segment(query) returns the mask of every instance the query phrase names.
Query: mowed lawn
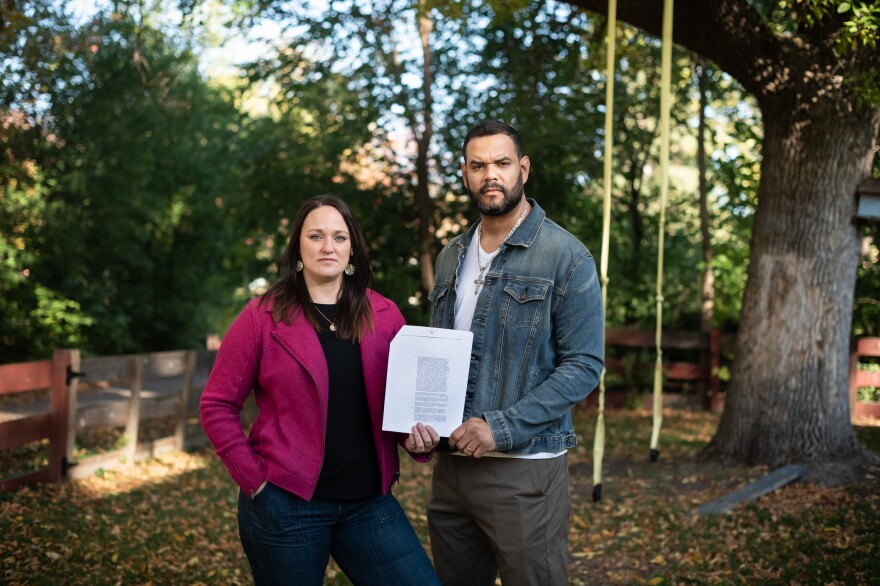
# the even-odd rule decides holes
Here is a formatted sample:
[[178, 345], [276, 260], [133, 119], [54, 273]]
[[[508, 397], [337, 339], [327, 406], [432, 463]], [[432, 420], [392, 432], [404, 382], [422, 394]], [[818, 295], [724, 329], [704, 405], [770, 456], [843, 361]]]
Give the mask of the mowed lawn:
[[[592, 502], [592, 450], [596, 411], [585, 407], [574, 413], [581, 444], [570, 452], [573, 516], [570, 527], [570, 583], [576, 584], [880, 584], [880, 469], [875, 468], [859, 485], [829, 489], [795, 483], [724, 515], [698, 516], [698, 507], [767, 474], [767, 468], [727, 467], [699, 460], [698, 453], [713, 434], [719, 416], [703, 412], [666, 409], [660, 438], [661, 460], [650, 464], [648, 450], [652, 421], [646, 410], [607, 410], [607, 433], [602, 500]], [[0, 584], [162, 584], [250, 584], [247, 565], [238, 542], [235, 518], [237, 489], [211, 450], [165, 456], [68, 484], [31, 487], [0, 495]], [[424, 505], [430, 486], [431, 467], [403, 459], [401, 483], [394, 488], [429, 551]], [[856, 426], [862, 442], [875, 452], [880, 452], [880, 421]], [[326, 584], [349, 584], [332, 563], [327, 572]]]

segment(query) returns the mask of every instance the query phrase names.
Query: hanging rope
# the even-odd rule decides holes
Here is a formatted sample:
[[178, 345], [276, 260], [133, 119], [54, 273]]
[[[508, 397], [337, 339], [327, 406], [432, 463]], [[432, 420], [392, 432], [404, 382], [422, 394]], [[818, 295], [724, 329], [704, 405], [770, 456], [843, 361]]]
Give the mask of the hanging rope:
[[660, 161], [661, 177], [661, 201], [659, 227], [656, 296], [656, 331], [655, 335], [656, 353], [653, 394], [653, 427], [650, 448], [650, 461], [655, 462], [659, 459], [658, 445], [660, 428], [662, 423], [662, 385], [663, 381], [662, 362], [662, 321], [665, 214], [668, 190], [668, 174], [670, 131], [670, 117], [671, 101], [670, 96], [671, 72], [672, 31], [673, 0], [664, 0], [661, 59], [661, 100], [660, 111], [661, 137]]
[[[607, 31], [606, 96], [604, 159], [604, 181], [602, 244], [600, 266], [600, 277], [603, 312], [607, 313], [608, 256], [610, 237], [610, 220], [612, 169], [612, 134], [615, 57], [616, 9], [616, 0], [609, 0]], [[594, 440], [593, 492], [592, 496], [594, 503], [602, 498], [602, 465], [604, 453], [605, 435], [604, 407], [605, 399], [605, 380], [606, 368], [602, 369], [599, 382], [598, 414]], [[605, 352], [603, 340], [603, 360]]]

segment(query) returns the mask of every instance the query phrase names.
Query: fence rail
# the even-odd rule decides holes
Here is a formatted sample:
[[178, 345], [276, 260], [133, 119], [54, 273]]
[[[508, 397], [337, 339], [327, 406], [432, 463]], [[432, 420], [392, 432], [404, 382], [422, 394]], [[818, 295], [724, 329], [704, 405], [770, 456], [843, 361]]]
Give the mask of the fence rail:
[[[722, 363], [722, 351], [734, 349], [735, 334], [722, 334], [717, 329], [708, 332], [666, 331], [662, 333], [661, 345], [666, 355], [676, 351], [690, 356], [673, 360], [667, 358], [663, 363], [663, 376], [667, 384], [690, 383], [697, 391], [691, 398], [701, 407], [718, 411], [722, 411], [724, 395], [719, 374]], [[627, 363], [626, 359], [619, 356], [622, 351], [626, 358], [633, 349], [656, 350], [656, 334], [652, 331], [622, 330], [606, 330], [606, 369], [610, 374], [625, 375], [630, 371], [637, 370], [653, 376], [654, 368], [653, 362]], [[588, 396], [588, 401], [596, 401], [595, 394]], [[611, 406], [615, 406], [615, 400], [609, 397]], [[623, 400], [617, 399], [616, 404]]]

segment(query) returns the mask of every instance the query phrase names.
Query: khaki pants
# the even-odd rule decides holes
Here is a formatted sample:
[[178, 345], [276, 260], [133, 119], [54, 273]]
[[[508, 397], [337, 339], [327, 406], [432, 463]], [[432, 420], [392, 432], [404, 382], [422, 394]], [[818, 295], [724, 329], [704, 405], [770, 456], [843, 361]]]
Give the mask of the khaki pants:
[[427, 509], [431, 545], [435, 567], [444, 586], [486, 586], [494, 584], [499, 571], [503, 586], [567, 585], [568, 522], [571, 510], [568, 482], [567, 456], [536, 460], [486, 457], [479, 459], [440, 453], [433, 472], [432, 490]]

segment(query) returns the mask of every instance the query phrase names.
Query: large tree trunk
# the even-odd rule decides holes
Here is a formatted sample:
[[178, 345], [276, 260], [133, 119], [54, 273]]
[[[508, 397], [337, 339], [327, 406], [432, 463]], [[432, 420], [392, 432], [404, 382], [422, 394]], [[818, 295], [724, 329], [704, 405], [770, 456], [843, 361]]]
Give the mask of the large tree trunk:
[[731, 384], [720, 426], [713, 443], [718, 453], [747, 463], [763, 463], [773, 466], [790, 462], [811, 463], [849, 459], [863, 455], [850, 422], [848, 394], [848, 370], [853, 294], [859, 247], [857, 230], [852, 221], [856, 209], [855, 188], [870, 172], [873, 147], [876, 143], [877, 115], [873, 121], [840, 112], [828, 97], [816, 104], [801, 103], [793, 109], [791, 101], [777, 100], [763, 108], [765, 124], [761, 183], [751, 246], [751, 255]]
[[[848, 395], [848, 353], [858, 246], [856, 229], [852, 223], [857, 185], [868, 176], [880, 124], [880, 107], [860, 101], [854, 90], [880, 66], [880, 51], [863, 45], [844, 57], [837, 53], [836, 34], [842, 25], [839, 16], [830, 16], [820, 26], [806, 26], [804, 14], [791, 13], [800, 26], [786, 34], [779, 34], [747, 0], [675, 0], [674, 41], [714, 61], [758, 98], [764, 123], [763, 160], [748, 275], [731, 382], [721, 422], [711, 446], [715, 453], [744, 463], [776, 465], [789, 462], [808, 465], [813, 479], [827, 482], [852, 480], [869, 458], [857, 442], [850, 421]], [[662, 0], [618, 0], [618, 17], [657, 36], [661, 30]], [[603, 13], [608, 12], [606, 0], [568, 0], [573, 4]], [[811, 5], [794, 3], [794, 10], [811, 10]]]

